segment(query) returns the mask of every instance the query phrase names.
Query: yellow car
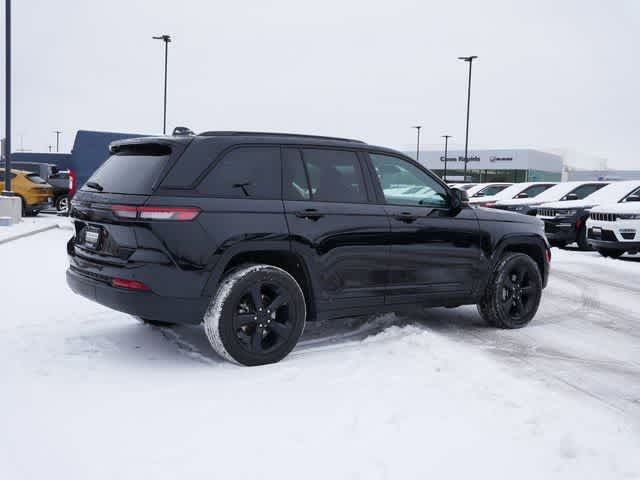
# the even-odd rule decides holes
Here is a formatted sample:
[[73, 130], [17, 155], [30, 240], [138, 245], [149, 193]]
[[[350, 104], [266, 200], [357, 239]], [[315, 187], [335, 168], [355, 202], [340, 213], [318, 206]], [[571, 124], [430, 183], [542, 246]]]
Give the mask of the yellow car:
[[[11, 190], [20, 197], [22, 201], [22, 216], [36, 215], [43, 209], [51, 207], [53, 195], [53, 188], [46, 181], [36, 174], [26, 171], [11, 169]], [[0, 190], [4, 190], [5, 186], [5, 169], [0, 167]]]

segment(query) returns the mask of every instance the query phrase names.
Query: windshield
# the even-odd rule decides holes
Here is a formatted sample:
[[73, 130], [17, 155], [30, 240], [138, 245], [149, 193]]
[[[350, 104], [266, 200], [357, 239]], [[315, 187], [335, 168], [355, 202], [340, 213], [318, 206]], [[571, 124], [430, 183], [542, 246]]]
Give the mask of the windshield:
[[477, 192], [473, 195], [474, 197], [485, 196], [492, 196], [500, 192], [508, 187], [508, 185], [491, 185], [482, 189], [478, 192]]
[[583, 183], [577, 182], [568, 182], [555, 185], [539, 194], [535, 198], [536, 203], [542, 203], [553, 202], [558, 201], [569, 193], [575, 190], [584, 184]]
[[630, 182], [615, 182], [608, 185], [588, 196], [587, 198], [595, 204], [608, 203], [616, 203], [621, 201], [625, 197], [640, 186], [640, 182], [634, 181]]
[[[151, 195], [154, 184], [158, 179], [169, 158], [168, 154], [161, 155], [145, 154], [130, 154], [124, 152], [111, 155], [101, 167], [96, 171], [81, 189], [85, 191], [99, 191], [103, 193], [136, 194]], [[99, 188], [90, 188], [89, 184], [99, 186]]]
[[517, 184], [514, 184], [502, 190], [494, 195], [494, 199], [513, 199], [523, 192], [527, 194], [527, 198], [531, 198], [535, 197], [552, 186], [554, 184], [544, 184], [521, 183]]

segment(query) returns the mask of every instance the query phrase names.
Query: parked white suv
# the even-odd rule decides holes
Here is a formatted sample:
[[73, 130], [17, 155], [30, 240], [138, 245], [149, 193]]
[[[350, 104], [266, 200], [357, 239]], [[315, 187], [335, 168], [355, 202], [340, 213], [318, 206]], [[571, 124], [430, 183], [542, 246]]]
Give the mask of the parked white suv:
[[592, 209], [598, 206], [623, 202], [640, 189], [640, 181], [620, 181], [613, 182], [580, 200], [546, 203], [538, 207], [537, 216], [545, 223], [545, 233], [551, 245], [561, 247], [576, 241], [581, 250], [590, 250], [590, 244], [587, 232], [586, 222]]
[[640, 187], [619, 203], [605, 204], [591, 209], [587, 222], [588, 238], [589, 243], [603, 256], [617, 258], [626, 252], [631, 253], [638, 253], [640, 249]]
[[506, 210], [528, 215], [536, 215], [538, 206], [550, 202], [579, 200], [584, 198], [609, 184], [611, 182], [593, 181], [574, 181], [560, 183], [546, 190], [533, 198], [519, 198], [508, 200], [500, 200], [495, 204], [495, 208]]

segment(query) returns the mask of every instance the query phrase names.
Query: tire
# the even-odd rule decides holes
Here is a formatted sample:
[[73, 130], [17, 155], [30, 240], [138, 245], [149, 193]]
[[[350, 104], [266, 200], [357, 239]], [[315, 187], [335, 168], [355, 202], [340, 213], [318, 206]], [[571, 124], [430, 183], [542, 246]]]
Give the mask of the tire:
[[169, 327], [177, 325], [175, 323], [162, 321], [147, 319], [140, 317], [134, 317], [140, 322], [149, 325], [159, 327]]
[[612, 249], [600, 248], [602, 249], [598, 249], [598, 253], [602, 256], [606, 258], [606, 257], [610, 257], [616, 259], [623, 255], [626, 251], [617, 249]]
[[532, 320], [538, 309], [542, 293], [542, 278], [537, 265], [533, 259], [526, 254], [508, 252], [497, 263], [491, 275], [484, 294], [478, 306], [478, 310], [483, 319], [490, 325], [499, 328], [512, 329], [524, 327]]
[[287, 272], [275, 266], [259, 264], [244, 265], [229, 273], [222, 281], [204, 316], [205, 332], [214, 351], [223, 358], [242, 365], [253, 366], [278, 362], [287, 356], [295, 346], [304, 329], [306, 320], [306, 307], [304, 295], [297, 281]]
[[586, 225], [584, 223], [581, 227], [578, 232], [576, 241], [580, 251], [590, 251], [593, 249], [588, 242]]
[[60, 213], [64, 212], [68, 212], [69, 208], [69, 199], [68, 195], [62, 195], [57, 198], [55, 202], [55, 206], [56, 210]]

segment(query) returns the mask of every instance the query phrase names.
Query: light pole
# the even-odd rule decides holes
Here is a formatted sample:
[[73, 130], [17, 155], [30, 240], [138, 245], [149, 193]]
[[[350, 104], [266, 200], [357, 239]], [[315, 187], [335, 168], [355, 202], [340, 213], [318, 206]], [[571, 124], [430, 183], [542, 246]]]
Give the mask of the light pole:
[[2, 195], [7, 196], [13, 196], [11, 189], [11, 97], [11, 0], [6, 0], [5, 5], [5, 97], [5, 164], [4, 187]]
[[467, 182], [468, 147], [469, 121], [470, 102], [471, 82], [472, 64], [473, 60], [479, 58], [476, 56], [469, 56], [465, 57], [458, 57], [458, 59], [462, 60], [469, 63], [468, 86], [467, 106], [466, 119], [465, 147], [464, 162], [464, 181]]
[[419, 157], [420, 139], [420, 131], [422, 127], [423, 126], [413, 126], [412, 128], [416, 129], [417, 131], [417, 137], [416, 156], [416, 161], [419, 161]]
[[56, 152], [59, 152], [59, 138], [62, 131], [56, 130], [54, 132], [56, 135]]
[[447, 169], [447, 165], [448, 145], [448, 139], [451, 138], [451, 135], [443, 135], [441, 136], [445, 139], [444, 156], [444, 168], [443, 179], [445, 183], [446, 181]]
[[166, 134], [166, 123], [167, 101], [167, 81], [168, 59], [168, 45], [171, 41], [170, 35], [153, 36], [152, 38], [158, 40], [162, 40], [165, 45], [165, 54], [164, 77], [164, 96], [163, 119], [163, 135]]

